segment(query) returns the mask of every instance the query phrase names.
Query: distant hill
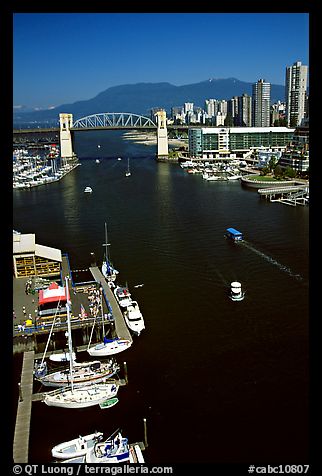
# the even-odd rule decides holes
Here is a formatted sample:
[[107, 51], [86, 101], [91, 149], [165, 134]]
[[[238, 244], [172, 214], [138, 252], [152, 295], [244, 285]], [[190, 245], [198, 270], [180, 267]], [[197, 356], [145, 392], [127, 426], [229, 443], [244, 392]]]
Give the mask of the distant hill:
[[[240, 96], [245, 93], [251, 96], [253, 83], [244, 82], [234, 78], [226, 79], [211, 79], [197, 83], [180, 86], [175, 86], [167, 82], [157, 83], [142, 83], [123, 85], [111, 87], [100, 93], [92, 99], [75, 102], [71, 104], [63, 104], [52, 109], [30, 112], [14, 111], [14, 123], [34, 121], [39, 122], [57, 120], [60, 112], [73, 113], [74, 120], [87, 115], [103, 112], [128, 112], [150, 116], [150, 109], [155, 108], [164, 108], [170, 114], [171, 107], [180, 107], [186, 102], [193, 102], [196, 107], [204, 108], [204, 101], [211, 98], [228, 100], [235, 96]], [[271, 85], [271, 102], [284, 101], [285, 89], [284, 85]]]

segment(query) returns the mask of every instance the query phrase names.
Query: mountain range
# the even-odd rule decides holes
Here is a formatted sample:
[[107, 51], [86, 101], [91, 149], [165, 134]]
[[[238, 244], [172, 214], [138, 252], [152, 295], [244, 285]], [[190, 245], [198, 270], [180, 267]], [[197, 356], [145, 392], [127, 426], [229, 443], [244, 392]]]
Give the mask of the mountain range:
[[[244, 94], [252, 95], [252, 83], [244, 82], [234, 78], [226, 79], [209, 79], [198, 83], [176, 86], [167, 82], [155, 83], [144, 83], [128, 84], [111, 87], [100, 93], [92, 99], [79, 101], [69, 104], [65, 104], [49, 109], [30, 112], [14, 111], [13, 118], [15, 122], [23, 122], [36, 121], [41, 122], [58, 120], [59, 112], [72, 113], [74, 120], [92, 114], [104, 112], [122, 112], [140, 114], [150, 117], [151, 108], [164, 108], [169, 116], [172, 107], [181, 107], [186, 102], [191, 102], [196, 107], [204, 108], [205, 100], [210, 98], [228, 100], [235, 96], [240, 96]], [[285, 100], [285, 87], [281, 85], [271, 85], [271, 103]]]

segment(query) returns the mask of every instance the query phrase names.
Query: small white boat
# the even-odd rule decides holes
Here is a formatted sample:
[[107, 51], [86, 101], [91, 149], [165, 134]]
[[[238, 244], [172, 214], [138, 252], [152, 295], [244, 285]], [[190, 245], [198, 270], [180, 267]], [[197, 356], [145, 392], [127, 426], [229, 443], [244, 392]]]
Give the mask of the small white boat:
[[87, 352], [92, 356], [102, 356], [113, 355], [121, 352], [127, 349], [132, 345], [132, 341], [125, 339], [116, 338], [114, 339], [110, 339], [104, 338], [103, 342], [99, 343], [94, 346], [87, 349]]
[[244, 299], [245, 293], [242, 291], [240, 282], [234, 281], [236, 282], [232, 282], [231, 285], [230, 298], [234, 301], [240, 301]]
[[121, 157], [118, 157], [117, 161], [118, 159], [118, 161], [122, 160]]
[[114, 294], [120, 306], [124, 308], [125, 307], [129, 306], [132, 302], [131, 295], [128, 288], [126, 287], [117, 285], [114, 289]]
[[87, 186], [86, 188], [85, 186], [84, 192], [87, 193], [92, 193], [92, 191], [93, 191], [91, 187]]
[[126, 177], [131, 176], [130, 166], [129, 163], [129, 158], [128, 161], [127, 170], [125, 174]]
[[59, 459], [66, 459], [83, 456], [94, 447], [97, 442], [102, 441], [103, 437], [103, 432], [96, 432], [91, 434], [79, 437], [59, 444], [53, 447], [51, 451], [53, 457]]
[[139, 335], [145, 328], [144, 320], [138, 304], [137, 301], [132, 300], [131, 304], [128, 306], [124, 312], [124, 317], [128, 328], [136, 334]]
[[[64, 362], [69, 361], [69, 359], [70, 357], [68, 352], [65, 352], [61, 353], [51, 354], [49, 357], [50, 360], [54, 362]], [[72, 352], [72, 358], [75, 362], [76, 359], [76, 355], [75, 352]]]
[[97, 159], [94, 161], [98, 164], [101, 162], [99, 161], [101, 160]]
[[130, 449], [127, 438], [122, 437], [121, 432], [118, 430], [106, 440], [101, 442], [97, 442], [91, 449], [82, 456], [64, 460], [62, 462], [67, 464], [74, 463], [89, 463], [114, 464], [128, 462], [132, 462], [134, 458], [130, 454]]
[[242, 177], [241, 175], [233, 174], [234, 175], [230, 175], [226, 178], [228, 178], [228, 180], [238, 180]]

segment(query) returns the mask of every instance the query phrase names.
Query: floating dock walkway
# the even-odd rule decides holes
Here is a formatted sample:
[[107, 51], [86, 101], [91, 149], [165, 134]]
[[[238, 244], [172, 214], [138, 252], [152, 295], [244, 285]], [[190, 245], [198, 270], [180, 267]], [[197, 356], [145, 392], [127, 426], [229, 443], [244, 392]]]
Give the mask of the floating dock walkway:
[[272, 202], [278, 202], [290, 205], [296, 206], [297, 204], [302, 205], [308, 205], [309, 201], [309, 185], [299, 185], [297, 186], [290, 186], [282, 187], [266, 188], [258, 189], [258, 193], [260, 197], [264, 197]]
[[34, 355], [34, 351], [24, 353], [21, 377], [21, 380], [19, 386], [19, 398], [17, 412], [13, 446], [13, 457], [14, 463], [28, 463], [29, 439], [32, 403], [33, 383]]
[[110, 304], [112, 309], [112, 313], [115, 320], [115, 329], [117, 336], [121, 339], [126, 339], [133, 342], [133, 340], [129, 330], [126, 324], [122, 313], [113, 292], [107, 283], [103, 275], [98, 267], [90, 267], [89, 269], [93, 276], [96, 282], [102, 286], [104, 293], [108, 300]]

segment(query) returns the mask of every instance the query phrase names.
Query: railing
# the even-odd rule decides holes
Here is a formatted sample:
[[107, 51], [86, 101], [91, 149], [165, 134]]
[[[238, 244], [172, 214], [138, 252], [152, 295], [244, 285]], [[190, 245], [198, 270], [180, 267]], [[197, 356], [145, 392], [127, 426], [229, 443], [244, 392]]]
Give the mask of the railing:
[[77, 129], [110, 128], [151, 128], [156, 129], [157, 125], [150, 119], [144, 116], [139, 115], [130, 113], [100, 113], [84, 117], [77, 120], [73, 123], [72, 130]]

